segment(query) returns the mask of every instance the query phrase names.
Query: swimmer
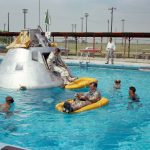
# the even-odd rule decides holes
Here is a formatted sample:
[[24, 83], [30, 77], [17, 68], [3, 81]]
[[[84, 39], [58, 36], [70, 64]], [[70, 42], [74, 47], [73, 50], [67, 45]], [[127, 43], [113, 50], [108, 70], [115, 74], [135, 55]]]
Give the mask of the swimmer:
[[14, 102], [13, 98], [11, 96], [7, 96], [5, 99], [5, 103], [4, 104], [0, 104], [0, 111], [3, 112], [9, 112], [12, 106], [12, 105]]
[[26, 89], [27, 91], [27, 87], [25, 86], [20, 86], [19, 90], [25, 91]]
[[140, 103], [140, 99], [136, 93], [136, 88], [132, 86], [130, 87], [129, 88], [129, 99], [132, 101], [128, 102], [128, 107], [126, 108], [130, 109], [134, 109], [135, 107], [140, 108], [138, 107], [142, 107], [142, 103]]
[[121, 80], [115, 80], [114, 83], [114, 88], [116, 89], [120, 89], [121, 87]]
[[130, 87], [129, 88], [129, 99], [131, 99], [133, 103], [134, 102], [140, 102], [140, 100], [138, 99], [141, 99], [137, 96], [136, 92], [136, 88], [132, 86]]

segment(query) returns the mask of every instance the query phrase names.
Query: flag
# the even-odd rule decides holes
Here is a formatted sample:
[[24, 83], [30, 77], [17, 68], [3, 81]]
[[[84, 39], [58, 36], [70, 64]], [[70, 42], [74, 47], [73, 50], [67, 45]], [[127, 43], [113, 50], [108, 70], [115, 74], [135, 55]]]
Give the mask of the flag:
[[46, 25], [50, 25], [51, 24], [51, 20], [49, 15], [48, 10], [47, 10], [45, 18], [45, 23]]

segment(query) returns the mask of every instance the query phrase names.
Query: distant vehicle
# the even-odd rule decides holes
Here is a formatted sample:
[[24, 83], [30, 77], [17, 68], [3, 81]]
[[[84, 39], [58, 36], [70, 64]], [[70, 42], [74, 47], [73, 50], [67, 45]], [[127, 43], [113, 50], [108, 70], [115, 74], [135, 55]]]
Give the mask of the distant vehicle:
[[89, 50], [93, 49], [93, 47], [86, 47], [85, 50]]
[[101, 51], [99, 50], [101, 49], [91, 47], [87, 47], [84, 49], [80, 49], [80, 52], [82, 56], [84, 52], [85, 53], [89, 56], [95, 57], [94, 56], [94, 54]]

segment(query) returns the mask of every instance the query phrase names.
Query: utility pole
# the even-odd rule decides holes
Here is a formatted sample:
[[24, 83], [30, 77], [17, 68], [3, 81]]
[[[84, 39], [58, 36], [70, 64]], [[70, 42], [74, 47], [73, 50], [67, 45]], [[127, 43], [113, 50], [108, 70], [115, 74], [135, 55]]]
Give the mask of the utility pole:
[[124, 32], [124, 27], [125, 19], [120, 20], [122, 21], [122, 32]]
[[74, 25], [75, 31], [76, 33], [76, 29], [77, 25], [75, 23]]
[[[81, 32], [83, 32], [83, 23], [84, 17], [79, 18], [81, 19]], [[81, 44], [83, 41], [83, 37], [81, 37]]]
[[72, 25], [72, 32], [74, 32], [74, 24], [70, 24]]
[[24, 14], [24, 30], [26, 27], [26, 15], [28, 11], [28, 9], [22, 9], [22, 10]]
[[81, 32], [83, 32], [83, 22], [84, 18], [83, 17], [79, 18], [81, 19]]
[[[125, 19], [120, 20], [122, 21], [122, 34], [124, 31], [124, 27]], [[122, 46], [123, 44], [123, 36], [122, 38]]]
[[115, 10], [117, 9], [113, 7], [111, 8], [110, 8], [107, 10], [111, 10], [111, 33], [112, 33], [113, 21], [113, 14], [114, 10]]
[[9, 31], [9, 11], [8, 13], [8, 33]]
[[[87, 32], [87, 19], [89, 15], [88, 13], [85, 13], [86, 23], [86, 34]], [[86, 44], [87, 42], [87, 36], [86, 38]]]
[[109, 19], [107, 20], [108, 26], [108, 33], [109, 31]]
[[40, 19], [41, 9], [40, 11], [41, 7], [40, 4], [40, 0], [39, 1], [39, 27], [41, 25], [40, 23]]
[[4, 27], [3, 31], [5, 32], [5, 30], [6, 24], [4, 22]]

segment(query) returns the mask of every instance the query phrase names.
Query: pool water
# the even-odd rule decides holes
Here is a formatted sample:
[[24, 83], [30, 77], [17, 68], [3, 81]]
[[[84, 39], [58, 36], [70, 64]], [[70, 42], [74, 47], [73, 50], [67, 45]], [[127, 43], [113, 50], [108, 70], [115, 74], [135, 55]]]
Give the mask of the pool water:
[[[0, 142], [12, 144], [34, 150], [57, 150], [59, 149], [64, 150], [68, 149], [75, 150], [110, 150], [146, 150], [150, 149], [150, 103], [149, 99], [150, 97], [148, 93], [150, 90], [150, 72], [145, 72], [133, 70], [106, 69], [98, 68], [99, 67], [80, 68], [77, 66], [72, 66], [71, 69], [74, 75], [85, 77], [94, 77], [98, 79], [99, 83], [98, 88], [101, 92], [102, 96], [108, 98], [110, 101], [109, 105], [98, 109], [70, 115], [58, 112], [55, 108], [56, 104], [69, 98], [73, 98], [75, 93], [80, 91], [84, 92], [88, 90], [87, 88], [76, 90], [67, 90], [59, 88], [32, 90], [20, 91], [4, 89], [0, 89], [0, 103], [4, 102], [5, 97], [9, 95], [13, 96], [15, 100], [15, 107], [16, 113], [10, 115], [0, 114]], [[128, 98], [128, 88], [131, 86], [135, 86], [143, 106], [132, 109], [127, 109], [129, 99]], [[113, 83], [115, 79], [120, 79], [122, 82], [121, 89], [117, 90], [113, 89]]]

